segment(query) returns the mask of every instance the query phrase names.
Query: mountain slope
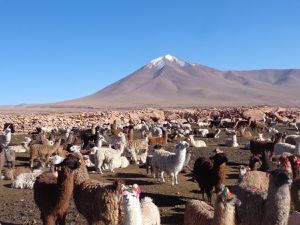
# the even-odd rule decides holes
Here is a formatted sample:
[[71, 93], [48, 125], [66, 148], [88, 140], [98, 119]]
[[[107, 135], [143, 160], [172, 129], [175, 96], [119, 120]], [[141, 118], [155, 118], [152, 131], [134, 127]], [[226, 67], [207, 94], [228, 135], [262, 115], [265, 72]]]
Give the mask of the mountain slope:
[[163, 106], [183, 106], [234, 105], [254, 105], [258, 104], [287, 105], [300, 105], [300, 70], [295, 69], [289, 70], [266, 70], [244, 71], [222, 71], [204, 66], [183, 61], [171, 55], [167, 55], [151, 61], [151, 62], [130, 75], [112, 84], [96, 93], [86, 97], [56, 104], [54, 105], [69, 106], [113, 107]]

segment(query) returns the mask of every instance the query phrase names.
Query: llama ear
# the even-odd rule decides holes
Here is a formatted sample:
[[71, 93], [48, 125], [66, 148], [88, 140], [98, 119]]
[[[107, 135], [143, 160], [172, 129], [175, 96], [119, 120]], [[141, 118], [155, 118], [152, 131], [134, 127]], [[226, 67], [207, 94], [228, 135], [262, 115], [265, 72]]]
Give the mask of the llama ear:
[[139, 186], [136, 184], [135, 183], [132, 187], [133, 190], [136, 194], [139, 199], [140, 193], [141, 195], [141, 190]]

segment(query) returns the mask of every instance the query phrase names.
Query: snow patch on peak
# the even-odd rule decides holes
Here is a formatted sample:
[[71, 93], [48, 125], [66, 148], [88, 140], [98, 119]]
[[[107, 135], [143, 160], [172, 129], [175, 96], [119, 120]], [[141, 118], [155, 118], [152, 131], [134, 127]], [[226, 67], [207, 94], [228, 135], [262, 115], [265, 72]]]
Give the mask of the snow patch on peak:
[[165, 66], [165, 62], [163, 61], [163, 57], [158, 57], [160, 58], [157, 58], [151, 61], [150, 62], [147, 66], [147, 68], [151, 69], [152, 68], [161, 69]]
[[170, 61], [174, 61], [179, 60], [177, 58], [169, 54], [166, 55], [162, 57]]
[[187, 64], [183, 61], [177, 58], [176, 57], [169, 54], [162, 56], [155, 59], [151, 61], [150, 62], [147, 66], [147, 68], [152, 68], [161, 69], [165, 66], [166, 62], [166, 61], [178, 63], [177, 64], [182, 67], [186, 65]]

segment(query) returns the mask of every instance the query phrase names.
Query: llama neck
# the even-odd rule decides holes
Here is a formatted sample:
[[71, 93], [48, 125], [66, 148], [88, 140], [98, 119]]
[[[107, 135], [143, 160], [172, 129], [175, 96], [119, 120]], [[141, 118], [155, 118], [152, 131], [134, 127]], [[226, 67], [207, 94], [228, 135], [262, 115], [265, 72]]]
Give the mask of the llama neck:
[[130, 141], [134, 140], [134, 136], [133, 129], [131, 128], [128, 133], [128, 140], [132, 140]]
[[124, 209], [125, 213], [125, 220], [124, 225], [142, 225], [142, 214], [141, 210], [140, 201], [139, 201], [134, 205], [130, 205], [132, 206], [125, 205]]
[[101, 149], [102, 147], [102, 140], [98, 139], [96, 142], [96, 145], [98, 149]]
[[11, 141], [11, 132], [8, 132], [6, 135], [6, 143], [4, 143], [8, 145]]
[[195, 141], [194, 137], [190, 137], [190, 141], [192, 145], [195, 145], [196, 144]]
[[62, 168], [62, 170], [58, 172], [57, 184], [58, 190], [58, 205], [63, 205], [66, 207], [68, 206], [70, 198], [71, 198], [73, 190], [74, 184], [74, 173], [70, 171], [66, 168]]
[[226, 225], [230, 224], [231, 225], [235, 225], [236, 223], [235, 211], [235, 207], [232, 205], [228, 203], [225, 206], [224, 203], [217, 201], [214, 208], [214, 216], [213, 220], [212, 225]]
[[182, 164], [182, 166], [184, 165], [186, 154], [186, 148], [184, 149], [176, 149], [175, 162], [175, 163], [177, 162]]
[[123, 153], [125, 148], [125, 144], [121, 143], [120, 148], [119, 150], [122, 155]]
[[75, 174], [74, 179], [74, 183], [75, 185], [79, 185], [86, 180], [90, 178], [89, 177], [88, 171], [84, 163], [82, 163], [78, 169], [74, 172]]
[[167, 143], [168, 137], [168, 135], [166, 131], [164, 131], [163, 134], [163, 138], [165, 143]]
[[96, 133], [96, 126], [94, 125], [92, 125], [91, 131], [92, 135], [95, 135]]
[[276, 187], [270, 180], [270, 183], [268, 191], [268, 196], [264, 205], [263, 217], [261, 225], [262, 224], [268, 224], [277, 225], [288, 224], [288, 221], [290, 209], [290, 190], [288, 185], [283, 185], [279, 187]]

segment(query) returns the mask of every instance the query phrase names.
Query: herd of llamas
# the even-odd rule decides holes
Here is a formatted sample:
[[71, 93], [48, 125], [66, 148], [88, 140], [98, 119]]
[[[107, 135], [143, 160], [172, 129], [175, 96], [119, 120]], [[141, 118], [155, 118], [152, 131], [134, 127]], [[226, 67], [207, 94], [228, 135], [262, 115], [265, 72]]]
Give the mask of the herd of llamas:
[[[74, 202], [77, 211], [89, 225], [162, 225], [163, 210], [158, 203], [160, 199], [143, 194], [142, 184], [130, 182], [125, 179], [108, 179], [107, 174], [113, 174], [128, 167], [136, 167], [138, 172], [133, 177], [144, 174], [153, 180], [154, 186], [165, 186], [172, 192], [184, 180], [179, 178], [184, 176], [189, 178], [184, 185], [186, 190], [190, 192], [191, 183], [197, 183], [199, 192], [196, 198], [186, 198], [183, 219], [175, 224], [197, 225], [300, 225], [300, 144], [299, 123], [293, 122], [284, 123], [268, 117], [261, 121], [255, 121], [250, 118], [225, 118], [216, 116], [206, 121], [189, 119], [184, 123], [173, 121], [144, 121], [122, 124], [115, 121], [111, 124], [95, 124], [88, 128], [68, 127], [51, 128], [47, 127], [37, 127], [36, 131], [22, 136], [22, 142], [15, 144], [12, 140], [19, 135], [13, 123], [6, 123], [0, 136], [0, 177], [9, 189], [32, 189], [32, 199], [40, 213], [40, 223], [46, 225], [64, 225], [70, 209], [70, 202]], [[229, 153], [234, 149], [241, 149], [241, 154], [248, 153], [247, 163], [235, 163], [237, 180], [234, 184], [227, 186], [229, 165], [233, 163]], [[17, 156], [26, 154], [26, 165], [16, 166]], [[215, 146], [208, 156], [196, 154], [204, 151], [211, 146]], [[226, 137], [223, 143], [219, 142], [221, 136]], [[163, 191], [159, 198], [165, 198]], [[176, 195], [182, 195], [177, 191]]]

